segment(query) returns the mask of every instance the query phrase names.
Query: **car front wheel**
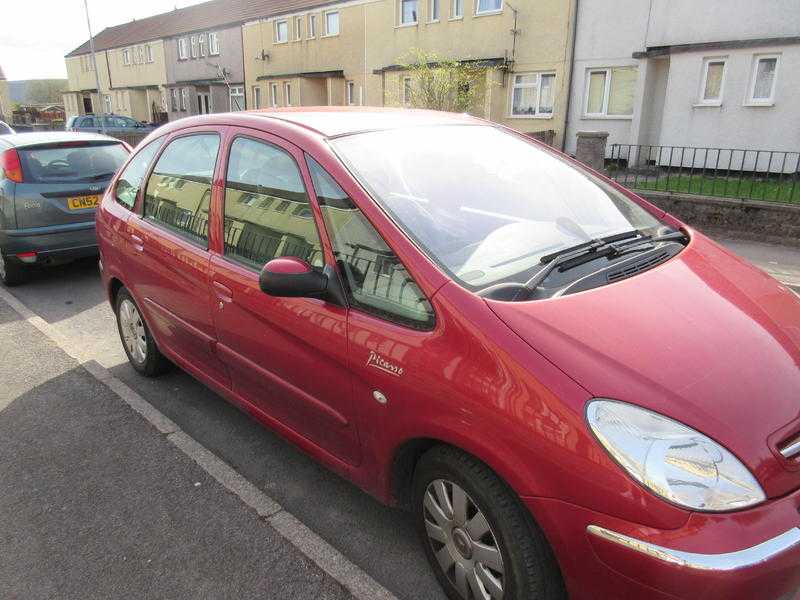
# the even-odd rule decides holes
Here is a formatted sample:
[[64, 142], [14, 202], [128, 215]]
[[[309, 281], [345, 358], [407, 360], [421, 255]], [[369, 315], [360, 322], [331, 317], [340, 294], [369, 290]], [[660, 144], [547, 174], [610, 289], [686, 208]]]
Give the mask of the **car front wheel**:
[[544, 535], [507, 485], [483, 463], [454, 448], [440, 445], [421, 457], [414, 474], [413, 506], [415, 521], [428, 558], [440, 583], [451, 600], [560, 600], [566, 597], [559, 568]]
[[26, 275], [25, 268], [19, 263], [7, 261], [5, 255], [4, 257], [1, 250], [0, 252], [0, 282], [9, 287], [21, 284], [25, 281]]
[[118, 291], [116, 302], [116, 311], [119, 334], [129, 361], [138, 372], [149, 377], [154, 377], [166, 371], [169, 365], [167, 360], [158, 349], [137, 305], [127, 289], [123, 288]]

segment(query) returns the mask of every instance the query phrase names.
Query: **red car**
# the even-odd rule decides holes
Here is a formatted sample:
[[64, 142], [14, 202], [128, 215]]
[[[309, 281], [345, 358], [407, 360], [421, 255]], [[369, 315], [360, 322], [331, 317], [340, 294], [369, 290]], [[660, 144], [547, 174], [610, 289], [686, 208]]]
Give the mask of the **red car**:
[[202, 116], [166, 125], [144, 140], [109, 188], [96, 215], [103, 277], [129, 360], [141, 374], [155, 376], [171, 361], [380, 500], [412, 511], [427, 555], [450, 599], [659, 598], [789, 599], [800, 587], [800, 301], [792, 292], [668, 214], [567, 157], [511, 130], [472, 117], [423, 111], [304, 109]]

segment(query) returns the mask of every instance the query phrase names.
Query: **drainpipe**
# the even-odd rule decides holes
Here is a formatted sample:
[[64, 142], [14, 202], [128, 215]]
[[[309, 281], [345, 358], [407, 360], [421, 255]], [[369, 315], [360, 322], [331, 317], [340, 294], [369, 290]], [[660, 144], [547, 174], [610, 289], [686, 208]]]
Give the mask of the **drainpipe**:
[[106, 135], [106, 131], [102, 108], [103, 101], [98, 70], [97, 65], [96, 56], [89, 15], [88, 0], [84, 0], [85, 10], [89, 35], [90, 49], [95, 76], [99, 108], [100, 108], [99, 115], [100, 124], [102, 133]]
[[575, 53], [577, 34], [577, 30], [579, 6], [580, 0], [574, 0], [574, 12], [572, 20], [572, 34], [569, 71], [569, 77], [567, 91], [567, 97], [565, 109], [565, 114], [564, 131], [561, 144], [561, 152], [565, 151], [571, 104], [575, 59]]

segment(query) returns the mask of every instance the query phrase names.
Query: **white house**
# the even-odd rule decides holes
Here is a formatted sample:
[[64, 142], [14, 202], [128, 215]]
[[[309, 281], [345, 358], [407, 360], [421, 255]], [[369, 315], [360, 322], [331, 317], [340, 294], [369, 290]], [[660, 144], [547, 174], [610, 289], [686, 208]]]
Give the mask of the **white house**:
[[[800, 0], [582, 0], [578, 8], [573, 69], [564, 149], [574, 154], [578, 131], [607, 131], [609, 135], [607, 154], [610, 158], [613, 144], [630, 144], [800, 152]], [[762, 167], [766, 153], [757, 159]]]

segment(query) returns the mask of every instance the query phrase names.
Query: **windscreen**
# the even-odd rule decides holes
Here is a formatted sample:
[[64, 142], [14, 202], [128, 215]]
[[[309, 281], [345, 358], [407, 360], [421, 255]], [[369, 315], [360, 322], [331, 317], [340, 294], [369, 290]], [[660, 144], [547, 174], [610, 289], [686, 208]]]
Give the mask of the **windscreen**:
[[69, 183], [102, 181], [111, 178], [118, 168], [126, 160], [128, 153], [121, 143], [108, 144], [78, 145], [71, 143], [67, 145], [51, 145], [39, 147], [19, 148], [18, 152], [23, 170], [24, 182], [29, 183]]
[[356, 134], [331, 140], [336, 152], [376, 200], [434, 261], [462, 284], [474, 290], [505, 281], [525, 282], [538, 267], [542, 256], [592, 239], [633, 230], [652, 230], [661, 225], [652, 215], [611, 187], [555, 155], [512, 134], [490, 126], [450, 125], [421, 127]]

